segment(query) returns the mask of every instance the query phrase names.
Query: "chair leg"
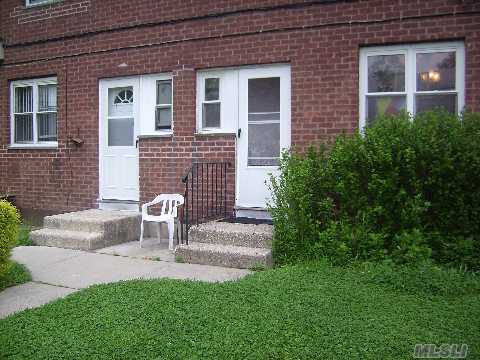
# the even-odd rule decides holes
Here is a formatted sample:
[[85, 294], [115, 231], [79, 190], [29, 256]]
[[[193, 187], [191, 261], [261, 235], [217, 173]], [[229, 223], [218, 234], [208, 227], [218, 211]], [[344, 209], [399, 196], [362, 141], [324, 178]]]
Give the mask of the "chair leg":
[[144, 234], [144, 222], [142, 219], [141, 223], [141, 227], [140, 242], [140, 247], [142, 247], [143, 238]]
[[172, 221], [170, 221], [166, 224], [168, 224], [168, 228], [169, 244], [169, 250], [174, 250], [173, 244], [174, 226], [174, 222]]
[[157, 225], [157, 234], [159, 243], [161, 243], [161, 223], [157, 223], [158, 227]]
[[180, 242], [180, 234], [179, 236], [180, 223], [178, 219], [177, 218], [175, 222], [176, 224], [176, 244], [178, 245]]

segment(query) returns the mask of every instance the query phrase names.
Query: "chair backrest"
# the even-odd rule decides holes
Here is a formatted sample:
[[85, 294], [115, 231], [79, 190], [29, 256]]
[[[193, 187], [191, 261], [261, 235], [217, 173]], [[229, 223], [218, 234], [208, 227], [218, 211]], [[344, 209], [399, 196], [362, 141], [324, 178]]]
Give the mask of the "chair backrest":
[[184, 197], [179, 194], [161, 194], [156, 196], [152, 201], [142, 206], [142, 212], [147, 210], [147, 207], [162, 203], [161, 208], [161, 215], [167, 214], [177, 218], [177, 207], [184, 204]]

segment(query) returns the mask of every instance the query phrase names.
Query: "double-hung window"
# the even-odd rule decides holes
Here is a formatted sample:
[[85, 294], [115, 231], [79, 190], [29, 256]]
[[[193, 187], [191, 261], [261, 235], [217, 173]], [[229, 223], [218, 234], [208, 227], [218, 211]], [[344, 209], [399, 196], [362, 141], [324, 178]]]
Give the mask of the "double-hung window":
[[197, 132], [205, 134], [232, 134], [236, 133], [238, 125], [238, 77], [239, 69], [225, 68], [223, 69], [217, 69], [201, 70], [197, 72]]
[[11, 143], [13, 147], [18, 146], [37, 147], [57, 145], [57, 82], [55, 78], [41, 79], [11, 82]]
[[164, 80], [158, 80], [156, 83], [156, 98], [155, 121], [155, 130], [171, 130], [172, 126], [172, 110], [173, 106], [172, 97], [172, 79], [166, 79]]
[[202, 129], [217, 129], [221, 127], [221, 111], [220, 88], [220, 77], [204, 77], [203, 90], [202, 113]]
[[447, 43], [437, 43], [363, 48], [360, 52], [360, 128], [371, 125], [377, 116], [393, 114], [403, 111], [413, 114], [438, 108], [444, 109], [453, 113], [460, 113], [464, 106], [464, 46], [462, 42], [449, 42]]

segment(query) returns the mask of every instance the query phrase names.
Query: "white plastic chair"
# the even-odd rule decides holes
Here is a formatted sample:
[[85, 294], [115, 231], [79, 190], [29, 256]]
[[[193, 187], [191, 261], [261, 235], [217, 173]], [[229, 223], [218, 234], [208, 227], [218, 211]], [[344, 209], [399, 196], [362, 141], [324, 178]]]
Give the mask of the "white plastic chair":
[[[144, 232], [144, 221], [162, 223], [162, 222], [167, 223], [168, 227], [169, 245], [169, 249], [173, 251], [173, 239], [175, 219], [177, 218], [177, 207], [184, 204], [184, 197], [179, 194], [160, 194], [156, 198], [150, 202], [142, 205], [142, 219], [141, 224], [140, 247], [142, 247], [143, 238]], [[148, 207], [158, 204], [163, 202], [161, 209], [161, 214], [157, 216], [158, 215], [148, 215]], [[159, 230], [159, 241], [160, 239], [160, 232]]]

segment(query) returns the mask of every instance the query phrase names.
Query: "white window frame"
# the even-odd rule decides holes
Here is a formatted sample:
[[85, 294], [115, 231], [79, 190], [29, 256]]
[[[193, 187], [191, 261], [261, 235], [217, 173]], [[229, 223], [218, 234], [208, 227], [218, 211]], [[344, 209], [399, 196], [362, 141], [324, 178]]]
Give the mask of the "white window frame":
[[[216, 68], [218, 69], [200, 70], [197, 73], [196, 113], [196, 130], [198, 134], [236, 134], [238, 125], [238, 76], [239, 68]], [[220, 127], [203, 127], [203, 103], [217, 103], [220, 103]], [[205, 80], [211, 78], [219, 78], [219, 100], [209, 101], [205, 101]]]
[[[197, 96], [197, 117], [198, 121], [197, 128], [199, 132], [209, 133], [222, 132], [222, 126], [223, 122], [222, 115], [222, 106], [223, 100], [222, 91], [225, 80], [222, 72], [218, 71], [200, 72], [197, 79], [198, 83]], [[212, 103], [220, 103], [220, 112], [219, 127], [203, 127], [203, 105]], [[209, 101], [205, 100], [205, 87], [207, 79], [219, 79], [219, 96], [218, 100], [213, 100]]]
[[[58, 83], [56, 77], [51, 77], [49, 78], [35, 79], [12, 81], [10, 85], [10, 148], [58, 148]], [[57, 85], [57, 141], [38, 141], [38, 129], [37, 114], [39, 113], [38, 100], [38, 85]], [[15, 120], [14, 116], [15, 94], [15, 88], [20, 87], [29, 87], [32, 86], [33, 109], [33, 115], [32, 117], [33, 127], [32, 131], [33, 135], [33, 141], [29, 142], [15, 143]]]
[[[157, 100], [158, 94], [157, 95], [158, 88], [158, 84], [159, 82], [170, 81], [171, 91], [171, 103], [158, 104], [156, 99], [155, 101], [156, 105], [155, 106], [155, 123], [154, 128], [156, 132], [171, 133], [173, 129], [173, 110], [174, 112], [173, 105], [173, 78], [171, 77], [165, 77], [167, 78], [157, 79], [155, 82], [155, 97]], [[170, 108], [171, 110], [170, 128], [158, 129], [156, 127], [156, 113], [157, 109], [166, 109], [164, 108]]]
[[[140, 82], [137, 97], [138, 101], [140, 105], [138, 118], [139, 132], [139, 137], [172, 136], [175, 124], [175, 82], [172, 73], [161, 73], [159, 74], [149, 74], [138, 76]], [[156, 109], [158, 105], [157, 102], [157, 89], [156, 85], [158, 81], [162, 81], [165, 80], [170, 80], [172, 84], [172, 105], [171, 103], [172, 112], [171, 129], [156, 129]]]
[[43, 0], [39, 2], [35, 3], [32, 3], [32, 0], [25, 0], [25, 5], [27, 8], [32, 7], [41, 6], [57, 2], [62, 1], [60, 0]]
[[[445, 42], [386, 46], [368, 47], [360, 49], [359, 74], [359, 126], [362, 131], [366, 125], [366, 101], [367, 95], [406, 95], [406, 111], [415, 115], [415, 96], [417, 93], [422, 94], [457, 94], [457, 104], [458, 114], [461, 114], [465, 105], [465, 54], [464, 43], [460, 41], [454, 42]], [[454, 90], [416, 91], [416, 53], [446, 52], [450, 52], [455, 50], [456, 56], [456, 78]], [[405, 92], [394, 92], [368, 93], [368, 57], [382, 55], [394, 55], [398, 54], [405, 54]]]

